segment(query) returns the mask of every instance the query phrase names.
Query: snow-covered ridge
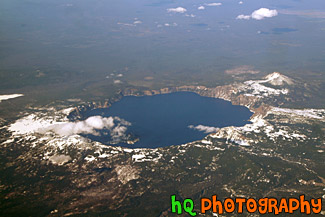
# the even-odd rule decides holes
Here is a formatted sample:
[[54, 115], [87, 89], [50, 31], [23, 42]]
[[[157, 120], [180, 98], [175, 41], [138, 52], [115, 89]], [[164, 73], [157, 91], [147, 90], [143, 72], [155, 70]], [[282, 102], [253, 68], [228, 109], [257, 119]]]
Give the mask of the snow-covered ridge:
[[0, 95], [0, 102], [4, 100], [12, 99], [15, 98], [20, 97], [25, 95], [21, 94], [11, 94], [9, 95]]

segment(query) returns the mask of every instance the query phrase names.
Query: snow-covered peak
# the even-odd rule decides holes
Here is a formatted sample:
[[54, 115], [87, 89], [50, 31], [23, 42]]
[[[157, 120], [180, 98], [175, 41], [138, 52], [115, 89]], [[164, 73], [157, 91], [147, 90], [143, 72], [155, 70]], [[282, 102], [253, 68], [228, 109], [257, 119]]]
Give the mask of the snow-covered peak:
[[265, 79], [267, 80], [263, 81], [271, 84], [275, 86], [278, 86], [286, 84], [291, 85], [294, 83], [293, 80], [286, 76], [281, 74], [282, 73], [276, 72], [274, 72], [266, 76], [265, 75]]

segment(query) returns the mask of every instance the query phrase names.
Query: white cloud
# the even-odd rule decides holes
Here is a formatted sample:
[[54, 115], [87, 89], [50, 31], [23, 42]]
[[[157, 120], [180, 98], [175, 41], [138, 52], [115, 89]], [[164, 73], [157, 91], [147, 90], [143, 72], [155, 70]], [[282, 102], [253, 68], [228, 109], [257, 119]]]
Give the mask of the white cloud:
[[181, 13], [185, 13], [187, 10], [185, 8], [181, 7], [176, 7], [178, 8], [171, 8], [167, 9], [167, 12]]
[[118, 117], [112, 117], [92, 116], [83, 121], [67, 122], [56, 121], [56, 120], [50, 117], [46, 118], [47, 119], [41, 118], [34, 114], [32, 114], [18, 120], [14, 123], [10, 125], [8, 129], [14, 133], [19, 135], [37, 133], [42, 134], [46, 134], [52, 132], [66, 139], [66, 137], [75, 136], [79, 134], [91, 134], [97, 136], [106, 135], [110, 135], [111, 140], [110, 143], [115, 144], [122, 140], [126, 138], [127, 127], [132, 125], [131, 123], [125, 120]]
[[204, 10], [206, 8], [204, 6], [200, 6], [199, 5], [198, 10]]
[[187, 126], [191, 129], [194, 129], [199, 131], [203, 131], [205, 133], [213, 133], [219, 131], [219, 128], [209, 126], [199, 125], [196, 126], [192, 125]]
[[204, 5], [209, 6], [221, 6], [223, 4], [221, 3], [207, 3]]
[[133, 24], [141, 24], [143, 22], [139, 20], [136, 20], [136, 22], [135, 20]]
[[278, 15], [278, 14], [277, 10], [272, 10], [265, 8], [261, 8], [257, 10], [256, 10], [250, 15], [238, 15], [236, 19], [243, 19], [247, 20], [251, 18], [257, 20], [261, 20], [265, 18], [270, 18]]
[[177, 26], [178, 24], [174, 22], [175, 23], [169, 24], [170, 23], [166, 23], [163, 25], [167, 27], [172, 26]]
[[134, 24], [126, 23], [119, 22], [116, 24], [120, 25], [129, 26], [136, 26]]
[[238, 19], [243, 19], [247, 20], [251, 18], [251, 16], [249, 15], [239, 15], [235, 18]]
[[118, 117], [114, 117], [114, 121], [115, 120], [122, 124], [123, 125], [130, 126], [131, 124], [131, 123], [123, 119]]
[[265, 8], [261, 8], [253, 12], [251, 16], [252, 16], [253, 19], [260, 20], [266, 18], [268, 18], [273, 17], [278, 15], [278, 14], [277, 10], [272, 10]]
[[243, 1], [240, 1], [239, 4], [243, 4]]
[[83, 121], [55, 124], [41, 130], [40, 129], [40, 133], [46, 133], [47, 131], [51, 131], [61, 136], [70, 136], [80, 134], [90, 134], [98, 136], [101, 134], [97, 131], [106, 129], [110, 135], [113, 141], [119, 141], [123, 137], [124, 137], [128, 126], [132, 124], [118, 117], [112, 117], [92, 116]]
[[194, 18], [195, 17], [197, 16], [193, 14], [186, 14], [185, 16]]
[[119, 138], [124, 136], [127, 129], [127, 127], [123, 126], [118, 126], [114, 128], [111, 132], [112, 139], [115, 140], [119, 139]]
[[106, 129], [110, 129], [115, 126], [114, 122], [114, 118], [110, 117], [106, 118], [104, 118], [100, 116], [93, 116], [83, 121], [73, 122], [64, 123], [60, 124], [56, 124], [44, 129], [45, 133], [47, 131], [52, 131], [59, 135], [66, 136], [74, 135], [82, 133], [87, 134], [92, 134], [96, 135], [97, 134], [96, 130], [100, 130], [106, 128]]

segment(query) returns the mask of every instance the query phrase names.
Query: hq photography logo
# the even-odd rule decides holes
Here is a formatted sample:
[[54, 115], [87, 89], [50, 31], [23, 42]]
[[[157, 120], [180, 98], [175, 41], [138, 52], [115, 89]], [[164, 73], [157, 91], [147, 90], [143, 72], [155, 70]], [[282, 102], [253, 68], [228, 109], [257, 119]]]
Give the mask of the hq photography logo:
[[[210, 198], [200, 198], [200, 208], [199, 213], [204, 214], [209, 211], [218, 214], [231, 213], [235, 212], [240, 214], [246, 212], [250, 213], [269, 214], [273, 214], [277, 215], [281, 213], [293, 214], [297, 212], [303, 213], [308, 215], [312, 213], [317, 214], [322, 211], [322, 198], [306, 200], [304, 195], [300, 195], [299, 198], [283, 198], [279, 199], [268, 197], [261, 198], [257, 200], [253, 198], [245, 199], [247, 198], [227, 198], [224, 200], [218, 200], [216, 195], [214, 195]], [[189, 214], [191, 216], [196, 216], [197, 212], [194, 209], [194, 204], [193, 200], [188, 198], [182, 201], [176, 199], [176, 195], [171, 195], [171, 212], [179, 215], [185, 213]]]

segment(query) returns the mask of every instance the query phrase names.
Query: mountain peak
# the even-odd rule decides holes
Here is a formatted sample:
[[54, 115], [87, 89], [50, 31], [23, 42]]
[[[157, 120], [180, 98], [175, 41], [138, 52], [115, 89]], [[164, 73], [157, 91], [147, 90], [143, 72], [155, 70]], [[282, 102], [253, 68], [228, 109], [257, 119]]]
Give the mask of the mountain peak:
[[266, 76], [265, 77], [265, 82], [269, 83], [275, 86], [280, 86], [285, 84], [290, 85], [292, 85], [294, 83], [292, 79], [284, 75], [283, 75], [279, 72], [274, 72], [270, 74]]

